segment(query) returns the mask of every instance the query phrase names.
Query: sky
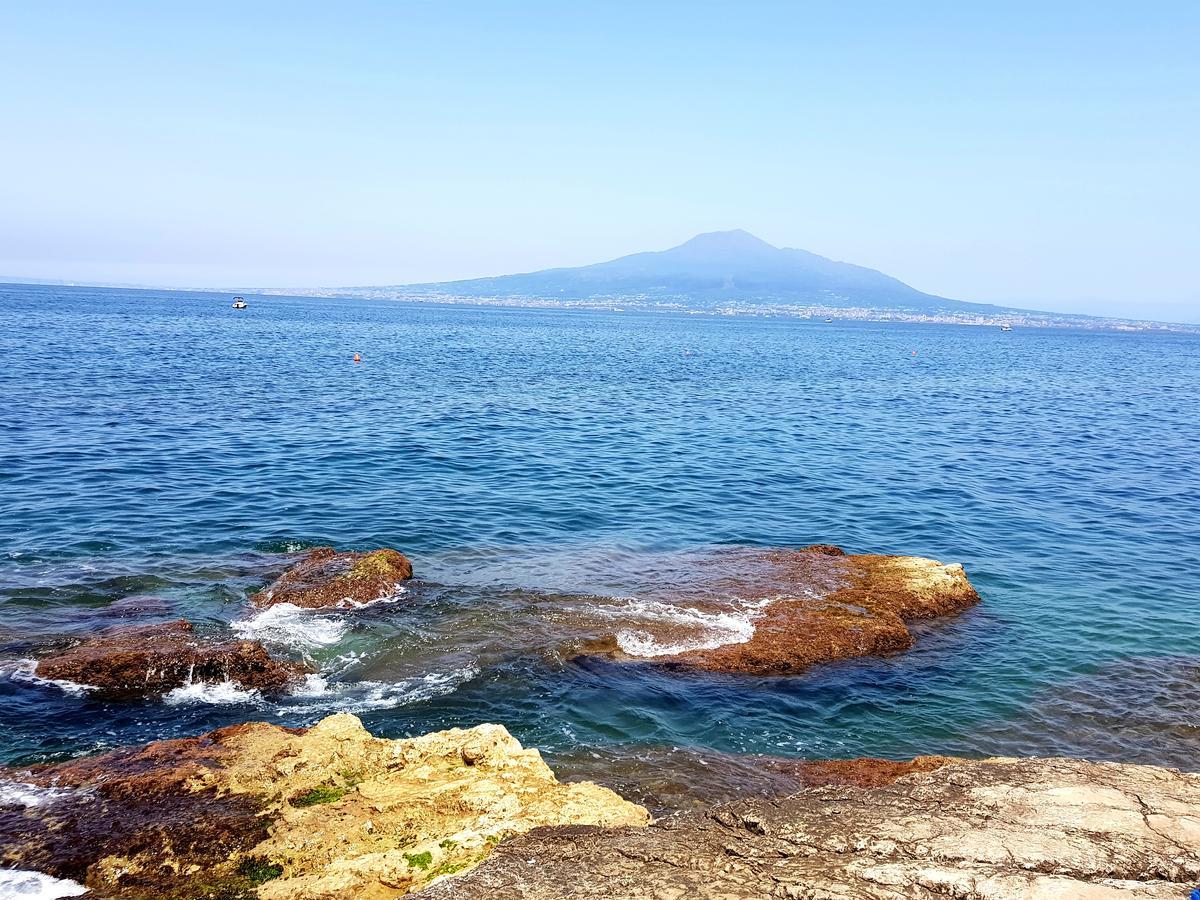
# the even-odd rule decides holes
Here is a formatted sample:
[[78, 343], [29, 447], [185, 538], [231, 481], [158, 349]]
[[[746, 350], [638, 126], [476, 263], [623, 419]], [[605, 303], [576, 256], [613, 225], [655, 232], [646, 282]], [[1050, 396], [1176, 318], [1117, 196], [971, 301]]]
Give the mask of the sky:
[[930, 294], [1052, 310], [1200, 322], [1200, 2], [1178, 2], [671, 3], [319, 2], [0, 3], [0, 277], [240, 289], [401, 284], [577, 265], [677, 244], [702, 231], [743, 228], [770, 242], [880, 269]]

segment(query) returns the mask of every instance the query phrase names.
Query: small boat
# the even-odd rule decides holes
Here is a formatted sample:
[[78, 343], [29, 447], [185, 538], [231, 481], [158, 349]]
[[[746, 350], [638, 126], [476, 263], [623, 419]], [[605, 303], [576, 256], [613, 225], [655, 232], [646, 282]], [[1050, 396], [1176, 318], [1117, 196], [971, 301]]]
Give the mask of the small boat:
[[245, 309], [248, 305], [242, 296], [238, 296], [233, 299], [232, 308], [237, 309]]
[[832, 317], [828, 317], [824, 319], [825, 324], [826, 323], [831, 323], [834, 321]]
[[1000, 325], [1000, 330], [1003, 332], [1012, 332], [1013, 330], [1012, 326], [1008, 323]]

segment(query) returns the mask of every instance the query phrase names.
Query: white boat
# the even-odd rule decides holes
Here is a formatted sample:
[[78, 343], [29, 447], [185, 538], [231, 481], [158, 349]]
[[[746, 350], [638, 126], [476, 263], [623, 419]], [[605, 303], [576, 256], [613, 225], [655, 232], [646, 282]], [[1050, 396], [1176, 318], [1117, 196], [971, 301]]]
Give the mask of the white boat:
[[1003, 332], [1010, 332], [1014, 330], [1011, 325], [1006, 323], [1000, 326], [1000, 330]]
[[243, 297], [238, 296], [233, 299], [232, 308], [237, 309], [245, 309], [248, 305]]

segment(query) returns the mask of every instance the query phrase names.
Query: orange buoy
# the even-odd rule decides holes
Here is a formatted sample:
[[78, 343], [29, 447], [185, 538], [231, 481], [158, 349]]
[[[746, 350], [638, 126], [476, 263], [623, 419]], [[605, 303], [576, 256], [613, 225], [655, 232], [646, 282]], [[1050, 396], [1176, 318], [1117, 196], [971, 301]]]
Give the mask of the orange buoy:
[[361, 362], [361, 358], [360, 354], [356, 352], [353, 357], [353, 361], [357, 363]]

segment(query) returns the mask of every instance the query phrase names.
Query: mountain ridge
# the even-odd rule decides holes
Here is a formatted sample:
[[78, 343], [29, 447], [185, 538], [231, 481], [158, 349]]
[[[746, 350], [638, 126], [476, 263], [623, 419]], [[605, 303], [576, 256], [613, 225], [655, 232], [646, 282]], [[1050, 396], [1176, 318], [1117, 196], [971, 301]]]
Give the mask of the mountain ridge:
[[777, 247], [741, 229], [700, 233], [681, 244], [664, 250], [639, 252], [588, 265], [461, 280], [402, 285], [397, 288], [488, 298], [522, 297], [567, 300], [628, 299], [682, 300], [701, 308], [735, 301], [803, 304], [847, 308], [871, 307], [919, 312], [948, 311], [996, 312], [1003, 307], [952, 299], [926, 293], [878, 270], [838, 261], [798, 248]]

